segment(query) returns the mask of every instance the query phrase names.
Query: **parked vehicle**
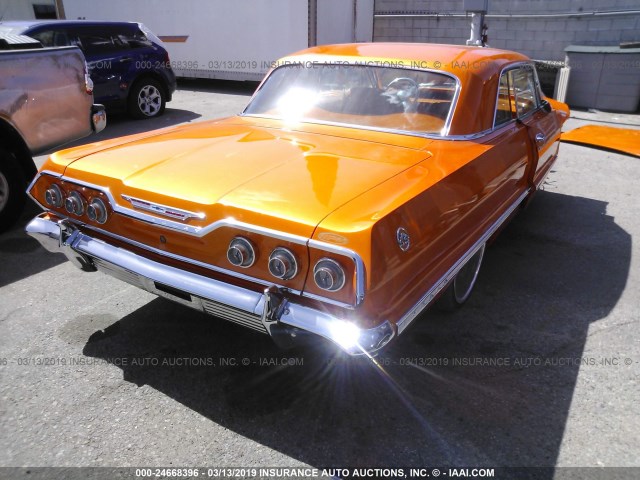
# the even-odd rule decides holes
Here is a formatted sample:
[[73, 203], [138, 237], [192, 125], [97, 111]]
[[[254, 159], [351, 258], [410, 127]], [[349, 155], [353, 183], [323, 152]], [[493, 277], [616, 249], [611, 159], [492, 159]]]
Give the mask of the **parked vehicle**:
[[67, 17], [117, 21], [132, 18], [143, 22], [157, 33], [168, 49], [176, 75], [180, 77], [206, 78], [260, 82], [278, 59], [292, 52], [316, 45], [356, 42], [371, 42], [373, 36], [374, 0], [253, 0], [249, 9], [245, 2], [225, 0], [190, 0], [186, 2], [159, 2], [155, 0], [111, 0], [107, 2], [80, 0], [62, 0]]
[[495, 49], [459, 46], [381, 43], [322, 46], [287, 57], [268, 75], [241, 116], [193, 124], [59, 152], [46, 163], [28, 191], [46, 211], [29, 224], [26, 231], [51, 251], [61, 251], [80, 268], [89, 271], [99, 270], [158, 295], [270, 335], [282, 346], [310, 334], [329, 339], [351, 354], [373, 354], [402, 332], [438, 297], [452, 309], [470, 298], [487, 243], [540, 186], [557, 157], [561, 125], [569, 116], [568, 106], [543, 96], [532, 61], [523, 55]]
[[[106, 124], [106, 116], [103, 105], [93, 105], [92, 82], [88, 75], [84, 58], [81, 51], [77, 47], [4, 50], [0, 52], [0, 232], [8, 229], [21, 214], [26, 197], [25, 189], [37, 172], [32, 156], [63, 144], [102, 130]], [[19, 47], [29, 43], [33, 48], [34, 40], [0, 34], [6, 49], [17, 40]]]
[[176, 87], [176, 81], [167, 52], [160, 40], [142, 24], [127, 22], [97, 22], [49, 20], [47, 21], [9, 22], [0, 22], [0, 31], [23, 34], [39, 40], [44, 47], [67, 46], [77, 46], [83, 51], [87, 61], [90, 75], [94, 85], [94, 94], [96, 101], [105, 105], [109, 111], [127, 111], [132, 117], [141, 119], [156, 117], [162, 114]]

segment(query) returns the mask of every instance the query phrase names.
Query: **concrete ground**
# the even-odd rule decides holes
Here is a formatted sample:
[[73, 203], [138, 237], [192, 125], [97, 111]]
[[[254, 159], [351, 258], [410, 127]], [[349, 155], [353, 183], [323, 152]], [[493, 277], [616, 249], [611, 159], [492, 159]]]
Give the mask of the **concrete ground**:
[[[634, 239], [640, 238], [639, 158], [562, 143], [559, 160], [544, 187], [529, 207], [521, 212], [487, 251], [476, 290], [466, 306], [452, 315], [429, 310], [374, 364], [367, 360], [346, 360], [321, 347], [303, 351], [278, 351], [266, 337], [165, 301], [101, 274], [82, 274], [60, 255], [49, 254], [22, 232], [25, 224], [38, 210], [31, 205], [19, 226], [0, 237], [0, 466], [206, 466], [255, 467], [298, 466], [482, 466], [640, 466], [640, 248]], [[183, 82], [162, 118], [146, 122], [111, 117], [102, 138], [241, 112], [254, 85], [191, 81]], [[576, 112], [564, 129], [595, 122], [640, 128], [639, 116]], [[553, 478], [553, 471], [545, 471], [542, 478]]]

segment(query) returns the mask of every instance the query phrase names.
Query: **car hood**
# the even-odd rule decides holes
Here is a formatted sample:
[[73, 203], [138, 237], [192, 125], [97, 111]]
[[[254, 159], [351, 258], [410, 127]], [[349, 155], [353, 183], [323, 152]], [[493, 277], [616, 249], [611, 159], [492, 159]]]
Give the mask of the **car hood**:
[[287, 131], [260, 125], [229, 121], [225, 122], [205, 122], [164, 131], [160, 134], [132, 139], [123, 144], [102, 143], [99, 151], [84, 150], [82, 156], [71, 152], [64, 176], [109, 188], [116, 202], [125, 208], [133, 208], [122, 195], [138, 198], [153, 203], [205, 214], [205, 218], [188, 220], [205, 226], [223, 218], [232, 217], [250, 223], [260, 224], [269, 223], [264, 217], [275, 217], [290, 224], [285, 226], [290, 233], [310, 237], [315, 227], [330, 213], [351, 200], [428, 157], [429, 153], [423, 150], [399, 145], [391, 145], [365, 138], [355, 139], [318, 132]]

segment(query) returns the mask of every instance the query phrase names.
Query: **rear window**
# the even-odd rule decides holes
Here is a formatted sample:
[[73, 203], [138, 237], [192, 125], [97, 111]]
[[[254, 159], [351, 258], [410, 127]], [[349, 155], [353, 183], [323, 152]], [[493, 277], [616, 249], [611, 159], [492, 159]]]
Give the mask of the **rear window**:
[[435, 134], [444, 134], [457, 90], [457, 80], [450, 76], [437, 72], [365, 65], [306, 62], [306, 64], [283, 66], [274, 70], [256, 94], [243, 114], [276, 118], [289, 122], [336, 123], [376, 129]]

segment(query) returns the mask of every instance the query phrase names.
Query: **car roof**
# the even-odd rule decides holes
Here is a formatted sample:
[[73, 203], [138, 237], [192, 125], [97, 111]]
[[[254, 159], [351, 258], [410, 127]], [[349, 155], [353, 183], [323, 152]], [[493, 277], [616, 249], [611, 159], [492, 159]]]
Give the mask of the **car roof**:
[[284, 58], [284, 61], [316, 60], [323, 61], [343, 61], [373, 65], [390, 66], [397, 65], [407, 67], [441, 70], [447, 72], [452, 73], [461, 79], [471, 73], [476, 75], [488, 77], [501, 69], [503, 65], [515, 62], [530, 61], [529, 57], [516, 52], [486, 47], [440, 44], [408, 43], [381, 43], [365, 43], [326, 45], [314, 47], [297, 52]]
[[138, 22], [107, 21], [85, 20], [31, 20], [29, 21], [4, 21], [0, 22], [0, 26], [10, 27], [14, 30], [27, 30], [34, 27], [45, 26], [76, 26], [80, 25], [91, 26], [119, 26], [128, 25], [126, 26], [138, 25]]

